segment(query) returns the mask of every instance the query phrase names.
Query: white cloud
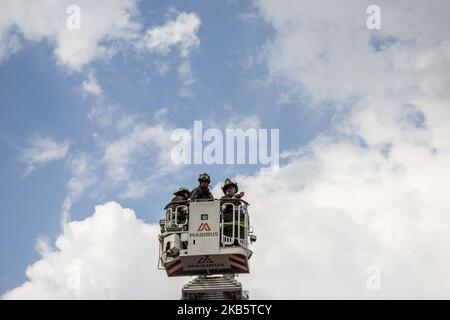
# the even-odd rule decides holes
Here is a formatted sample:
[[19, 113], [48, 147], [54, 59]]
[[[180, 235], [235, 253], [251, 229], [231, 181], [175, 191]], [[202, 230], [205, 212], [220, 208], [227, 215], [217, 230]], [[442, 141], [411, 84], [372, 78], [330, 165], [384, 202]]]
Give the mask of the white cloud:
[[[429, 3], [411, 3], [407, 1], [379, 1], [382, 18], [382, 27], [380, 31], [373, 32], [366, 28], [366, 8], [371, 3], [354, 0], [348, 0], [343, 3], [323, 0], [312, 3], [305, 1], [286, 1], [279, 3], [269, 0], [258, 0], [262, 15], [275, 29], [276, 35], [266, 48], [267, 60], [272, 78], [290, 83], [299, 92], [312, 98], [313, 103], [328, 99], [344, 102], [355, 97], [365, 96], [370, 98], [379, 97], [391, 88], [395, 91], [401, 88], [405, 90], [413, 88], [428, 77], [429, 72], [437, 62], [432, 59], [437, 55], [438, 60], [448, 55], [448, 31], [449, 24], [448, 13], [441, 9], [449, 6], [446, 1], [433, 1]], [[369, 43], [383, 43], [378, 50]]]
[[157, 236], [159, 232], [159, 226], [145, 223], [137, 218], [133, 210], [124, 208], [114, 202], [110, 202], [103, 205], [97, 206], [93, 215], [81, 221], [72, 221], [67, 224], [63, 232], [56, 241], [54, 248], [41, 244], [41, 259], [28, 267], [26, 274], [29, 280], [20, 286], [4, 294], [3, 299], [176, 299], [180, 297], [182, 285], [186, 282], [187, 278], [168, 279], [164, 271], [157, 270], [158, 248]]
[[181, 83], [182, 87], [180, 92], [180, 96], [185, 97], [191, 97], [192, 95], [190, 91], [189, 90], [189, 86], [190, 86], [195, 83], [195, 80], [192, 74], [191, 65], [188, 60], [184, 60], [180, 65], [177, 70], [179, 79]]
[[[450, 298], [450, 283], [444, 275], [450, 264], [449, 230], [450, 218], [447, 213], [450, 205], [446, 192], [450, 187], [450, 177], [448, 170], [450, 155], [436, 156], [426, 149], [404, 144], [394, 149], [388, 158], [379, 150], [361, 147], [353, 141], [345, 139], [337, 142], [331, 138], [317, 140], [299, 156], [295, 157], [274, 176], [261, 176], [239, 177], [240, 189], [246, 192], [246, 199], [251, 202], [251, 221], [259, 238], [253, 248], [255, 253], [252, 259], [252, 274], [241, 278], [254, 298], [283, 298], [288, 299], [315, 298]], [[365, 270], [371, 265], [379, 266], [382, 273], [382, 290], [369, 291], [365, 285], [368, 277]]]
[[278, 94], [277, 103], [278, 104], [282, 105], [285, 104], [290, 104], [292, 102], [291, 99], [290, 94], [286, 92], [281, 92]]
[[[182, 86], [180, 92], [180, 96], [185, 97], [191, 97], [192, 95], [189, 88], [195, 81], [192, 73], [190, 61], [188, 59], [192, 51], [197, 50], [200, 44], [197, 34], [201, 21], [199, 17], [194, 13], [179, 12], [171, 10], [170, 14], [176, 18], [169, 18], [164, 25], [151, 28], [146, 31], [146, 35], [141, 42], [137, 43], [137, 47], [141, 49], [145, 49], [163, 56], [168, 54], [175, 48], [177, 48], [182, 59], [177, 69], [178, 76]], [[163, 75], [167, 73], [169, 68], [167, 63], [159, 62], [155, 64], [158, 73]]]
[[[251, 275], [240, 276], [240, 280], [254, 298], [448, 298], [450, 284], [445, 274], [450, 264], [449, 232], [450, 218], [447, 213], [450, 203], [446, 193], [450, 186], [450, 176], [441, 169], [447, 167], [450, 156], [438, 157], [427, 150], [404, 145], [388, 157], [379, 150], [362, 148], [350, 140], [335, 141], [331, 138], [320, 138], [304, 149], [301, 156], [296, 155], [273, 176], [260, 176], [238, 177], [240, 189], [246, 192], [246, 200], [251, 202], [251, 220], [259, 239], [253, 246], [254, 254], [251, 260]], [[93, 217], [68, 223], [63, 234], [56, 242], [56, 250], [50, 250], [47, 245], [41, 245], [42, 259], [28, 268], [27, 275], [30, 281], [9, 293], [4, 298], [121, 298], [177, 299], [182, 284], [188, 279], [168, 280], [164, 273], [155, 270], [157, 226], [145, 224], [135, 219], [131, 211], [113, 203], [97, 207]], [[382, 272], [382, 291], [369, 291], [366, 287], [367, 275], [366, 270], [369, 265], [378, 265]], [[74, 277], [79, 274], [79, 283]], [[214, 194], [220, 194], [217, 187]]]
[[70, 15], [66, 12], [68, 6], [74, 4], [70, 1], [26, 1], [8, 0], [2, 2], [2, 13], [0, 13], [0, 52], [4, 58], [17, 51], [18, 44], [11, 45], [11, 37], [15, 32], [27, 40], [37, 42], [44, 40], [54, 44], [54, 54], [58, 63], [70, 70], [78, 71], [91, 62], [98, 59], [103, 59], [112, 55], [118, 50], [117, 42], [122, 41], [132, 41], [136, 36], [136, 32], [140, 29], [140, 25], [136, 21], [136, 0], [115, 0], [109, 1], [107, 7], [103, 3], [84, 0], [76, 2], [81, 11], [81, 28], [71, 30], [67, 27], [66, 22]]
[[12, 55], [20, 50], [21, 48], [20, 38], [15, 34], [6, 30], [0, 30], [0, 63], [8, 59], [10, 55]]
[[172, 163], [170, 155], [174, 143], [170, 139], [172, 131], [166, 123], [161, 121], [159, 124], [151, 125], [134, 121], [128, 130], [122, 133], [119, 138], [106, 143], [103, 149], [102, 163], [107, 167], [107, 176], [110, 186], [116, 185], [121, 185], [123, 190], [122, 196], [128, 198], [139, 198], [145, 195], [156, 180], [168, 174], [182, 168]]
[[97, 100], [91, 107], [90, 111], [87, 113], [87, 117], [95, 126], [104, 128], [114, 125], [114, 120], [115, 114], [118, 112], [117, 107], [111, 105], [107, 105], [102, 102], [104, 101]]
[[85, 80], [81, 83], [81, 88], [85, 93], [90, 94], [96, 96], [100, 96], [103, 92], [103, 91], [97, 79], [93, 73], [94, 72], [90, 72]]
[[[31, 3], [23, 0], [7, 0], [2, 2], [2, 11], [0, 15], [0, 63], [4, 61], [17, 52], [28, 42], [36, 42], [47, 41], [54, 47], [54, 55], [58, 64], [69, 72], [82, 72], [86, 66], [95, 61], [109, 59], [124, 48], [131, 48], [134, 52], [138, 51], [149, 52], [164, 56], [176, 48], [182, 60], [179, 65], [178, 72], [182, 85], [181, 94], [188, 97], [190, 93], [187, 87], [194, 82], [188, 58], [194, 50], [198, 49], [201, 40], [196, 36], [202, 20], [194, 13], [179, 12], [174, 10], [169, 11], [171, 16], [163, 25], [154, 27], [144, 31], [139, 21], [137, 0], [109, 0], [107, 7], [103, 3], [84, 0], [76, 2], [80, 12], [80, 29], [68, 29], [67, 22], [72, 13], [67, 13], [67, 8], [74, 3], [68, 0], [60, 1], [37, 1]], [[82, 90], [86, 93], [98, 96], [102, 94], [102, 89], [94, 75], [91, 71], [81, 85]], [[156, 61], [155, 66], [159, 75], [165, 75], [169, 69], [168, 61]]]
[[[335, 101], [336, 115], [332, 127], [303, 148], [284, 153], [290, 161], [274, 176], [237, 177], [251, 204], [252, 222], [260, 239], [255, 244], [251, 275], [241, 278], [255, 298], [450, 298], [450, 283], [445, 275], [450, 266], [450, 233], [450, 202], [446, 191], [450, 189], [450, 145], [448, 141], [450, 116], [448, 88], [450, 64], [448, 33], [450, 21], [442, 11], [445, 1], [410, 5], [403, 1], [379, 3], [382, 11], [382, 37], [393, 36], [397, 41], [377, 50], [369, 44], [374, 34], [365, 28], [365, 4], [351, 0], [345, 3], [293, 1], [262, 1], [258, 2], [265, 20], [273, 24], [276, 34], [267, 48], [267, 60], [272, 80], [279, 81], [303, 98], [308, 97], [316, 108], [324, 101]], [[381, 268], [381, 290], [368, 290], [366, 283], [369, 276], [366, 271], [372, 264]]]
[[181, 170], [182, 166], [173, 164], [170, 156], [171, 150], [174, 145], [170, 138], [173, 129], [170, 124], [166, 122], [164, 118], [168, 111], [167, 107], [157, 110], [153, 115], [154, 123], [150, 124], [142, 120], [142, 115], [132, 114], [116, 107], [97, 103], [88, 115], [96, 130], [93, 135], [96, 151], [91, 153], [79, 153], [70, 159], [71, 177], [67, 187], [68, 192], [63, 204], [63, 224], [67, 219], [71, 208], [74, 202], [85, 196], [95, 199], [100, 199], [111, 192], [120, 198], [136, 199], [146, 196], [151, 189], [157, 187], [161, 179], [177, 171]]
[[83, 153], [79, 153], [74, 156], [69, 161], [71, 177], [67, 184], [67, 194], [63, 203], [63, 214], [61, 223], [63, 226], [70, 220], [70, 210], [74, 202], [78, 200], [84, 193], [86, 189], [87, 189], [97, 182], [97, 176], [96, 171], [97, 167], [95, 162], [90, 155]]
[[155, 112], [154, 117], [155, 121], [163, 121], [166, 115], [168, 114], [169, 110], [168, 108], [161, 108]]
[[28, 147], [21, 150], [19, 158], [20, 160], [28, 165], [28, 169], [27, 172], [30, 173], [38, 165], [43, 165], [50, 162], [64, 158], [66, 156], [69, 149], [69, 142], [66, 141], [62, 142], [58, 142], [48, 137], [44, 137], [37, 135], [33, 135], [28, 141]]
[[157, 73], [161, 76], [165, 76], [168, 72], [170, 69], [169, 63], [167, 61], [159, 60], [155, 60], [154, 62], [154, 66], [156, 70]]
[[185, 58], [189, 56], [192, 50], [198, 49], [200, 42], [196, 34], [199, 28], [201, 21], [195, 13], [179, 12], [174, 20], [169, 20], [163, 25], [152, 28], [146, 31], [146, 36], [141, 45], [153, 52], [164, 55], [168, 54], [171, 50], [172, 47], [179, 47], [180, 55]]
[[258, 115], [248, 115], [250, 116], [235, 117], [231, 117], [225, 127], [231, 129], [240, 129], [244, 130], [251, 129], [259, 129], [261, 126], [261, 120]]

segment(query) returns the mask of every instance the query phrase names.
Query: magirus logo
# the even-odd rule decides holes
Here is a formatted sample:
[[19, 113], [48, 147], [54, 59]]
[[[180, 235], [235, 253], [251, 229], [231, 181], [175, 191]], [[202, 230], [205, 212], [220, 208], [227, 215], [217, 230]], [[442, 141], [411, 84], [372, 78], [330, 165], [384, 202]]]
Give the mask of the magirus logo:
[[191, 238], [202, 237], [218, 237], [219, 235], [219, 233], [217, 232], [192, 232], [194, 233], [189, 233], [189, 237]]
[[189, 269], [225, 269], [228, 267], [222, 262], [215, 262], [207, 255], [204, 256], [199, 258], [195, 264], [190, 264], [186, 267]]
[[210, 231], [210, 227], [209, 227], [208, 223], [201, 223], [197, 231]]
[[214, 263], [214, 261], [213, 261], [208, 257], [210, 256], [203, 256], [205, 257], [201, 257], [197, 262], [197, 264], [212, 263]]

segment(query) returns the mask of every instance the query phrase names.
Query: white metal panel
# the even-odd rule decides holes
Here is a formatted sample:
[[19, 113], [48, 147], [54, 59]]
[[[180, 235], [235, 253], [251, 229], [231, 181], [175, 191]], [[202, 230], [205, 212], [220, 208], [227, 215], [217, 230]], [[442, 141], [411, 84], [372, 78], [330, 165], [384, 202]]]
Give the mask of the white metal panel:
[[189, 225], [189, 231], [188, 236], [189, 240], [188, 245], [187, 255], [210, 255], [219, 253], [220, 235], [220, 201], [214, 200], [216, 201], [194, 202], [190, 202]]

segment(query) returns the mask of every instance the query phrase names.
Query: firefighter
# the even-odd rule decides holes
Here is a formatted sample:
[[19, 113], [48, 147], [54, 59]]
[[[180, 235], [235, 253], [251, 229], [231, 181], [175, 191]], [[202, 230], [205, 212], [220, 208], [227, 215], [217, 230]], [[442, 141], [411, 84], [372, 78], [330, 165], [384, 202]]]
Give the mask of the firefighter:
[[209, 185], [211, 181], [210, 176], [205, 172], [204, 172], [199, 175], [198, 180], [199, 184], [197, 187], [193, 189], [190, 196], [191, 200], [196, 200], [207, 199], [214, 200], [214, 196], [212, 194], [209, 190]]
[[234, 204], [236, 210], [234, 213], [235, 220], [234, 225], [235, 238], [234, 245], [239, 244], [238, 239], [245, 239], [245, 216], [243, 212], [239, 215], [240, 221], [239, 224], [238, 217], [238, 213], [237, 208], [240, 203], [239, 199], [240, 199], [244, 196], [244, 192], [238, 192], [238, 186], [236, 182], [228, 178], [227, 177], [223, 183], [222, 190], [224, 195], [221, 199], [225, 206], [222, 212], [224, 228], [223, 228], [225, 236], [232, 237], [233, 227], [233, 206], [227, 204]]
[[[189, 200], [190, 196], [190, 192], [188, 188], [183, 186], [182, 185], [174, 194], [175, 196], [171, 201], [165, 208], [166, 210], [171, 209], [174, 213], [177, 207], [177, 206], [184, 205], [188, 205], [187, 201]], [[178, 210], [177, 224], [184, 224], [186, 221], [188, 215], [188, 211], [186, 207], [180, 207]], [[175, 222], [173, 219], [172, 223]], [[173, 218], [174, 220], [174, 215]]]
[[226, 178], [223, 184], [222, 189], [224, 195], [222, 199], [226, 198], [235, 199], [239, 199], [243, 197], [245, 193], [243, 192], [237, 193], [238, 191], [238, 186], [236, 182], [228, 178]]

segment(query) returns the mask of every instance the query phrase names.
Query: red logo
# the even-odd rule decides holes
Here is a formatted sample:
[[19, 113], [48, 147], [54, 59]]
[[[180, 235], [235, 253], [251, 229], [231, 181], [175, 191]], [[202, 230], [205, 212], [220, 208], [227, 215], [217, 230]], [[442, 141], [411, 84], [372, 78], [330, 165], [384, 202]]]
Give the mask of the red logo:
[[208, 257], [210, 256], [205, 256], [201, 258], [197, 261], [197, 264], [211, 263], [215, 263]]
[[210, 231], [210, 227], [209, 227], [208, 223], [201, 223], [197, 231]]

